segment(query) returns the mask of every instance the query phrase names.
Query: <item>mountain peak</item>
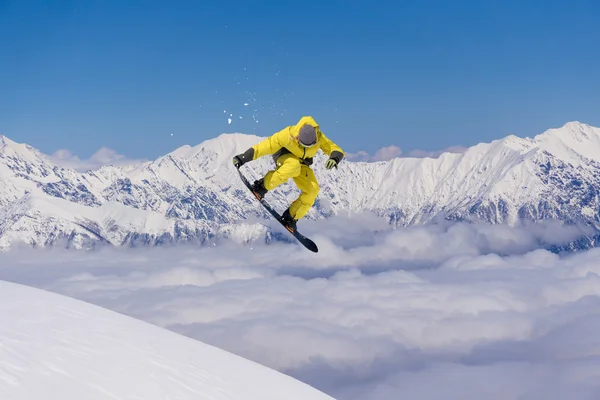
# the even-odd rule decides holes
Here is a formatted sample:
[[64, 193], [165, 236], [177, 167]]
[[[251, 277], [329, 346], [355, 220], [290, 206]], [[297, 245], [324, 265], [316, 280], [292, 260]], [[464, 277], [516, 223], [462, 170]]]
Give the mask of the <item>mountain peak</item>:
[[204, 151], [208, 151], [220, 154], [229, 154], [243, 152], [249, 147], [259, 142], [263, 138], [255, 135], [240, 133], [223, 133], [216, 137], [206, 140], [195, 146], [186, 145], [182, 146], [171, 152], [168, 155], [175, 157], [187, 159], [191, 159], [195, 157], [200, 153]]
[[0, 135], [0, 149], [1, 149], [5, 147], [13, 145], [17, 143], [8, 138], [8, 137], [1, 134]]
[[578, 121], [570, 121], [561, 127], [549, 129], [533, 138], [540, 148], [558, 156], [563, 159], [574, 164], [579, 164], [586, 159], [588, 159], [600, 162], [600, 128], [596, 128]]
[[26, 161], [33, 162], [50, 162], [49, 157], [41, 152], [35, 148], [25, 143], [18, 143], [3, 135], [0, 135], [0, 154], [6, 154], [12, 156], [18, 156]]
[[587, 124], [577, 121], [572, 121], [565, 123], [563, 126], [563, 128], [570, 129], [574, 129], [591, 128], [591, 126]]
[[557, 128], [551, 128], [540, 134], [535, 136], [536, 140], [544, 138], [550, 136], [573, 136], [574, 134], [585, 135], [599, 130], [599, 129], [578, 121], [571, 121], [566, 123], [562, 126]]

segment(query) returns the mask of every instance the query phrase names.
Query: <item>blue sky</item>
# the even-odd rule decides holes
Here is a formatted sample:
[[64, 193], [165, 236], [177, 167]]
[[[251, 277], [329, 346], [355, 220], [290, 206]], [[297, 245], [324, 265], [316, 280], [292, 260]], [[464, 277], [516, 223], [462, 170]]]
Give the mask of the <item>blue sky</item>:
[[245, 132], [266, 136], [296, 121], [301, 115], [314, 115], [324, 131], [348, 152], [373, 151], [393, 143], [406, 151], [414, 149], [435, 150], [454, 145], [466, 146], [512, 134], [528, 137], [573, 120], [600, 126], [600, 37], [597, 26], [600, 8], [598, 1], [335, 1], [126, 1], [0, 1], [0, 132], [19, 142], [27, 142], [49, 154], [64, 147], [85, 158], [104, 145], [132, 158], [154, 158], [184, 144], [196, 144], [224, 132]]

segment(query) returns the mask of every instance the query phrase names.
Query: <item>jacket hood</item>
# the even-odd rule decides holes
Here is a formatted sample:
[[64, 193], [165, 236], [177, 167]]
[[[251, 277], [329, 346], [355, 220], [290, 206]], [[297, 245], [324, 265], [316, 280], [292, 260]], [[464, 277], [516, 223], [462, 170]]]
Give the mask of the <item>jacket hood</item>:
[[304, 124], [308, 124], [316, 128], [317, 129], [320, 127], [312, 116], [303, 116], [296, 125], [296, 126], [298, 129], [304, 125]]

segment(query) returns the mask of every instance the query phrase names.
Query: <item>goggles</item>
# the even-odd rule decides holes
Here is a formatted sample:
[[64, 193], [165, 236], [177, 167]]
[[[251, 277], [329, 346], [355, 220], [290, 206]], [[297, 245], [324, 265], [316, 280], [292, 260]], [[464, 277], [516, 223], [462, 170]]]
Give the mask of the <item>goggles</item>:
[[312, 146], [316, 144], [317, 141], [315, 137], [315, 139], [312, 143], [308, 144], [303, 143], [298, 136], [297, 138], [296, 136], [296, 140], [298, 144], [302, 147], [307, 148]]

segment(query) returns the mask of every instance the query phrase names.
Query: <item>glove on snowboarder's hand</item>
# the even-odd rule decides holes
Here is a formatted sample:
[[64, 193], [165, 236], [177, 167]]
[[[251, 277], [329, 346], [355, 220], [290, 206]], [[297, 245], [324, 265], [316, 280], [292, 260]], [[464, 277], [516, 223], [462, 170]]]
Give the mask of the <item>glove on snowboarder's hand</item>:
[[237, 155], [233, 157], [233, 162], [234, 166], [238, 169], [244, 164], [244, 162], [241, 158], [240, 155]]
[[325, 166], [328, 170], [338, 166], [338, 165], [341, 161], [343, 157], [343, 154], [337, 151], [333, 151], [330, 156], [330, 157], [326, 162]]
[[242, 165], [248, 162], [253, 160], [254, 154], [254, 150], [253, 148], [249, 148], [246, 152], [237, 155], [233, 157], [233, 163], [235, 167], [239, 169]]
[[337, 163], [333, 158], [332, 160], [331, 158], [327, 160], [325, 165], [326, 169], [332, 169], [333, 167], [337, 167]]

